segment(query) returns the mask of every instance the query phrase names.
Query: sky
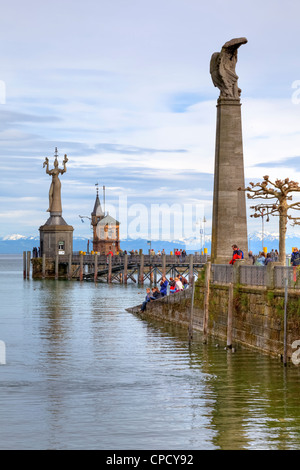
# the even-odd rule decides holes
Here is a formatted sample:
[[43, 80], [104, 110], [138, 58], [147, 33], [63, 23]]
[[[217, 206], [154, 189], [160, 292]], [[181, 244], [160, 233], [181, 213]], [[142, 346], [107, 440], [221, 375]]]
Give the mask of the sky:
[[[67, 172], [61, 176], [63, 217], [75, 229], [74, 236], [92, 237], [88, 218], [93, 208], [98, 183], [102, 202], [102, 185], [106, 186], [106, 209], [121, 220], [121, 237], [155, 236], [155, 218], [160, 205], [173, 210], [172, 215], [179, 218], [192, 211], [193, 222], [176, 237], [188, 237], [198, 230], [205, 215], [207, 235], [211, 232], [216, 121], [216, 104], [219, 92], [213, 85], [209, 71], [210, 55], [221, 50], [223, 44], [234, 37], [247, 37], [248, 43], [239, 49], [236, 69], [241, 89], [245, 182], [258, 181], [267, 173], [272, 179], [288, 177], [300, 182], [300, 39], [299, 30], [300, 2], [271, 0], [246, 2], [212, 0], [208, 2], [197, 0], [87, 0], [1, 1], [0, 32], [0, 165], [1, 173], [0, 200], [0, 238], [17, 233], [26, 236], [38, 236], [38, 228], [46, 222], [50, 179], [43, 167], [45, 157], [49, 158], [52, 168], [54, 151], [58, 148], [60, 166], [65, 153], [68, 157]], [[248, 204], [248, 232], [260, 230], [261, 221], [250, 218], [251, 211]], [[273, 217], [265, 230], [278, 232], [278, 218]], [[146, 223], [137, 224], [137, 217]], [[123, 209], [128, 216], [125, 224]]]

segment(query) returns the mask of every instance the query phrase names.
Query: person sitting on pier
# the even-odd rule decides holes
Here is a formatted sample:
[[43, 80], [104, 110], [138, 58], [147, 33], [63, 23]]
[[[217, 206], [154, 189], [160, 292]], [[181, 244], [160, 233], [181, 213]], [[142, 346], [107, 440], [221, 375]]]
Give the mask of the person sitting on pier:
[[291, 265], [294, 266], [298, 266], [300, 263], [300, 255], [299, 251], [297, 247], [295, 247], [294, 249], [293, 247], [293, 252], [291, 256]]
[[146, 291], [146, 295], [145, 300], [142, 305], [141, 307], [141, 311], [145, 311], [146, 310], [146, 306], [149, 301], [150, 303], [151, 297], [151, 292], [150, 288], [147, 288]]
[[265, 259], [265, 263], [263, 264], [268, 265], [268, 263], [273, 261], [272, 256], [271, 258], [271, 253], [267, 253], [267, 255]]
[[183, 276], [181, 274], [180, 278], [179, 278], [183, 286], [183, 289], [186, 289], [188, 287], [188, 283], [187, 279]]
[[184, 289], [183, 286], [183, 285], [181, 281], [177, 276], [175, 279], [175, 282], [177, 291], [182, 291]]
[[241, 249], [240, 251], [238, 247], [235, 243], [233, 246], [232, 244], [233, 253], [232, 258], [229, 263], [233, 265], [237, 259], [242, 259], [242, 254]]
[[175, 280], [171, 277], [169, 281], [170, 289], [170, 294], [173, 293], [177, 292]]
[[161, 293], [160, 292], [157, 287], [153, 287], [152, 290], [152, 296], [150, 297], [151, 301], [154, 300], [156, 300], [162, 297]]
[[162, 296], [166, 296], [167, 295], [168, 281], [165, 276], [162, 276], [162, 279], [160, 283], [160, 292]]
[[265, 252], [260, 252], [259, 255], [256, 260], [255, 263], [256, 266], [263, 266], [265, 265], [266, 257], [264, 253]]

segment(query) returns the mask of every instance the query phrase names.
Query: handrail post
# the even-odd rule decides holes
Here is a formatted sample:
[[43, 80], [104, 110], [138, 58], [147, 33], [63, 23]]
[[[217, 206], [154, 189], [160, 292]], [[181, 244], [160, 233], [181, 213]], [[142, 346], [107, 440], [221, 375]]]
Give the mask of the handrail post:
[[110, 252], [108, 255], [108, 283], [111, 283], [112, 279], [112, 256]]
[[94, 282], [97, 282], [98, 272], [98, 255], [96, 252], [94, 255]]
[[211, 266], [211, 262], [207, 262], [206, 264], [205, 277], [205, 284], [204, 305], [204, 309], [203, 328], [204, 342], [207, 343], [208, 326], [209, 306], [209, 302], [210, 284]]

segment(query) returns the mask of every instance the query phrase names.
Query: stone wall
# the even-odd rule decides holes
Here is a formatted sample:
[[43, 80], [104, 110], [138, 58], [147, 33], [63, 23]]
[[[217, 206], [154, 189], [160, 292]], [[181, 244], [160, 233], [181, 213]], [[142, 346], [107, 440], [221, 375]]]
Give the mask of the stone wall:
[[[242, 286], [234, 285], [233, 296], [232, 321], [232, 341], [234, 347], [239, 344], [275, 356], [283, 355], [284, 333], [284, 291], [259, 287]], [[148, 304], [146, 312], [141, 313], [138, 307], [127, 310], [143, 316], [156, 318], [166, 321], [174, 322], [188, 328], [191, 316], [191, 296], [192, 288], [180, 293], [173, 294], [163, 299]], [[208, 334], [226, 342], [227, 336], [228, 308], [229, 286], [225, 285], [210, 284]], [[287, 314], [288, 318], [287, 329], [287, 355], [290, 359], [293, 352], [292, 343], [296, 340], [300, 340], [300, 293], [295, 290], [289, 290]], [[193, 329], [202, 331], [203, 327], [205, 286], [203, 280], [199, 279], [196, 284], [193, 311]]]
[[[43, 262], [42, 258], [32, 258], [31, 263], [32, 261], [32, 275], [33, 279], [43, 279], [42, 261]], [[71, 271], [70, 276], [68, 270], [68, 263], [59, 263], [58, 268], [58, 278], [67, 279], [72, 276], [74, 271], [76, 270], [77, 266], [73, 265], [71, 267]], [[51, 278], [55, 279], [55, 260], [52, 258], [45, 258], [45, 278], [51, 279]]]
[[[283, 329], [284, 307], [284, 292], [255, 287], [237, 285], [234, 287], [233, 296], [232, 323], [232, 341], [273, 355], [279, 355], [283, 354]], [[222, 339], [226, 340], [227, 336], [228, 303], [229, 287], [220, 285], [211, 285], [210, 289], [208, 333]], [[288, 303], [288, 357], [292, 354], [291, 344], [296, 339], [300, 339], [300, 332], [299, 293], [295, 292], [289, 292]], [[202, 310], [201, 302], [195, 300], [198, 310]], [[200, 291], [205, 288], [201, 286], [196, 286]]]

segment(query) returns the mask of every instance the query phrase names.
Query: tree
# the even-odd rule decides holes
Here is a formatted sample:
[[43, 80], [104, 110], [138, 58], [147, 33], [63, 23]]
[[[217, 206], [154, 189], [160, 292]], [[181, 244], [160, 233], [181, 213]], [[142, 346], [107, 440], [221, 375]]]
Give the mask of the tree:
[[238, 188], [238, 190], [248, 192], [247, 197], [250, 199], [254, 199], [275, 200], [272, 204], [264, 203], [251, 207], [255, 211], [252, 217], [261, 217], [262, 213], [268, 216], [270, 215], [279, 216], [279, 261], [284, 265], [286, 254], [285, 243], [288, 220], [293, 220], [295, 224], [300, 224], [300, 217], [292, 217], [288, 212], [291, 210], [300, 210], [300, 202], [289, 203], [293, 198], [292, 193], [296, 192], [300, 192], [300, 187], [298, 182], [292, 181], [287, 178], [283, 180], [278, 179], [274, 182], [270, 181], [269, 176], [264, 176], [262, 182], [256, 183], [250, 182], [250, 186], [246, 188]]

